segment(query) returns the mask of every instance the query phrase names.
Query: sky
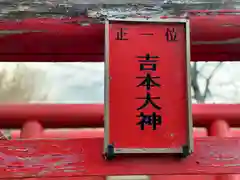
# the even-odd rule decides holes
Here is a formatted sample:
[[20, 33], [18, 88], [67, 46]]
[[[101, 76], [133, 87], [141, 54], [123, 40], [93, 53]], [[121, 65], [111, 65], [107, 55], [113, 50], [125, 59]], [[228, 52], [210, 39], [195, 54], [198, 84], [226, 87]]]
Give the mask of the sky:
[[[43, 78], [39, 79], [38, 85], [42, 89], [41, 93], [47, 93], [49, 98], [43, 102], [46, 103], [104, 103], [104, 63], [24, 63], [27, 67], [41, 70], [44, 74]], [[240, 63], [233, 63], [227, 62], [222, 65], [218, 70], [213, 77], [210, 87], [212, 93], [212, 97], [209, 97], [206, 102], [209, 103], [240, 103], [240, 70]], [[199, 63], [199, 69], [201, 70], [201, 74], [205, 77], [208, 77], [217, 63]], [[0, 69], [3, 68], [9, 70], [9, 75], [16, 65], [16, 63], [0, 63]], [[205, 82], [203, 77], [199, 77], [199, 83], [202, 90], [205, 86]], [[33, 98], [32, 102], [38, 102], [37, 98]], [[38, 92], [36, 92], [36, 96], [38, 96]]]
[[[212, 95], [212, 97], [208, 98], [206, 102], [207, 103], [239, 103], [240, 101], [240, 62], [224, 62], [216, 72], [212, 79], [211, 83], [210, 84], [210, 88]], [[201, 70], [201, 74], [202, 74], [206, 77], [210, 76], [209, 75], [219, 62], [211, 62], [213, 63], [209, 63], [205, 64], [203, 70], [199, 65], [199, 70]], [[203, 77], [199, 77], [199, 83], [201, 88], [205, 88], [205, 82]]]
[[[103, 63], [23, 63], [29, 68], [31, 68], [37, 71], [40, 70], [45, 74], [36, 80], [38, 81], [36, 84], [39, 90], [33, 98], [32, 102], [38, 102], [38, 97], [42, 94], [48, 94], [48, 99], [43, 102], [46, 103], [103, 103], [104, 83], [104, 68]], [[9, 73], [8, 72], [9, 77], [16, 66], [16, 63], [0, 63], [0, 69], [7, 69]]]

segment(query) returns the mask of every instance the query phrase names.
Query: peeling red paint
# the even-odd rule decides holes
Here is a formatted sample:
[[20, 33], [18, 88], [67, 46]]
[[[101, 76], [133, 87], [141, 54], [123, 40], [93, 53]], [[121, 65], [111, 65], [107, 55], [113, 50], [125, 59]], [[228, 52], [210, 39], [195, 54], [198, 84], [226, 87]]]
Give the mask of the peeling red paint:
[[[1, 143], [0, 146], [2, 150], [0, 153], [0, 169], [6, 173], [10, 174], [10, 177], [40, 177], [49, 175], [57, 173], [65, 174], [67, 173], [80, 172], [85, 170], [83, 164], [83, 157], [80, 150], [78, 155], [71, 152], [71, 149], [56, 145], [49, 145], [46, 150], [41, 148], [43, 148], [43, 144], [42, 144], [40, 150], [38, 145], [42, 143], [37, 143], [36, 145], [27, 142], [23, 144], [23, 141], [19, 141], [17, 144], [13, 142], [13, 145], [9, 145], [9, 143]], [[44, 152], [48, 149], [49, 153]], [[75, 165], [78, 164], [78, 166]]]
[[[207, 143], [206, 143], [205, 147], [203, 146], [198, 150], [200, 150], [200, 154], [202, 154], [205, 156], [200, 156], [199, 159], [199, 165], [203, 166], [218, 167], [230, 167], [239, 166], [240, 168], [240, 155], [239, 150], [235, 149], [237, 148], [231, 148], [233, 149], [229, 150], [232, 145], [233, 145], [233, 141], [231, 142], [227, 142], [227, 141], [222, 144], [219, 144], [219, 139], [216, 139], [216, 142], [212, 142], [211, 144]], [[236, 146], [240, 146], [240, 141], [237, 139], [234, 140], [235, 147]]]
[[57, 177], [71, 177], [94, 176], [129, 175], [181, 175], [186, 174], [190, 175], [221, 174], [236, 174], [240, 172], [240, 155], [239, 151], [240, 147], [240, 138], [228, 138], [206, 137], [204, 138], [197, 138], [195, 141], [194, 153], [185, 159], [178, 157], [168, 155], [158, 156], [124, 156], [120, 156], [110, 161], [106, 161], [102, 156], [103, 148], [103, 138], [89, 138], [62, 140], [38, 140], [0, 141], [0, 179], [17, 178], [25, 178], [34, 177], [38, 178]]

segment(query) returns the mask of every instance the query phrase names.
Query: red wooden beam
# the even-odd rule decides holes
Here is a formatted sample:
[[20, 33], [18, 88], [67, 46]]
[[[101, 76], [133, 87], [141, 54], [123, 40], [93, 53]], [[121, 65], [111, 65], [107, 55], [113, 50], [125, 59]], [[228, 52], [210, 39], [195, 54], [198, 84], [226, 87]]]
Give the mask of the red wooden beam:
[[[70, 129], [66, 130], [50, 129], [44, 130], [40, 136], [42, 138], [72, 138], [76, 139], [81, 138], [103, 138], [104, 136], [104, 129], [102, 128], [91, 128], [83, 129], [79, 128], [81, 129]], [[204, 128], [194, 128], [194, 134], [193, 132], [194, 137], [204, 137], [208, 135], [207, 130]], [[20, 137], [20, 130], [11, 130], [10, 135], [12, 139], [19, 139]], [[238, 129], [229, 129], [230, 136], [233, 137], [240, 137], [240, 130]], [[30, 138], [33, 139], [34, 139], [36, 134], [34, 131], [34, 137]]]
[[[74, 130], [70, 129], [66, 130], [56, 130], [58, 129], [50, 130], [45, 130], [41, 133], [40, 138], [81, 138], [99, 138], [99, 137], [103, 138], [104, 136], [104, 129], [102, 128], [93, 128], [89, 129], [78, 129]], [[194, 128], [194, 137], [200, 137], [207, 136], [207, 134], [206, 130], [198, 129]], [[20, 130], [11, 130], [10, 135], [12, 139], [19, 139], [21, 134]], [[31, 139], [35, 139], [39, 137], [36, 137], [36, 132], [33, 132], [33, 134], [31, 137]], [[236, 135], [240, 136], [240, 131], [238, 131], [238, 134], [236, 133], [233, 135], [238, 136]], [[26, 136], [25, 137], [23, 136], [22, 138], [25, 138]], [[29, 136], [28, 134], [27, 138]], [[39, 129], [38, 126], [37, 128]]]
[[[106, 178], [101, 176], [84, 176], [86, 177], [81, 177], [81, 180], [106, 180]], [[67, 179], [64, 177], [58, 177], [57, 180], [79, 180], [79, 177], [68, 177]], [[29, 178], [26, 180], [54, 180], [56, 179], [45, 177], [46, 178], [39, 177], [41, 178]], [[23, 180], [23, 178], [19, 178], [15, 179], [14, 177], [14, 180]], [[206, 180], [214, 180], [212, 179], [208, 178], [210, 179], [203, 179]], [[197, 179], [196, 180], [204, 180], [199, 178]], [[180, 179], [175, 179], [178, 180], [182, 180]], [[194, 176], [194, 180], [195, 180], [195, 178]]]
[[[80, 129], [72, 130], [74, 129], [62, 130], [56, 130], [58, 129], [50, 130], [44, 130], [41, 135], [40, 137], [43, 138], [72, 138], [76, 139], [81, 138], [103, 138], [104, 136], [104, 129], [102, 128], [92, 128], [90, 129]], [[19, 139], [20, 137], [20, 130], [11, 130], [10, 135], [12, 139]], [[205, 132], [202, 131], [197, 133], [198, 136], [206, 136], [206, 132]], [[30, 138], [33, 139], [35, 138]]]
[[[6, 62], [54, 62], [98, 62], [103, 61], [104, 43], [104, 24], [92, 24], [88, 26], [79, 24], [76, 24], [76, 19], [59, 19], [47, 18], [41, 19], [35, 18], [37, 19], [26, 19], [20, 22], [12, 21], [5, 21], [0, 24], [0, 33], [1, 37], [0, 52], [0, 60]], [[81, 21], [85, 21], [87, 20], [80, 17]]]
[[[0, 57], [1, 61], [10, 62], [54, 62], [74, 62], [78, 61], [91, 62], [104, 62], [104, 24], [98, 24], [90, 23], [86, 26], [86, 18], [78, 17], [80, 18], [62, 19], [43, 18], [27, 19], [21, 21], [21, 23], [14, 21], [7, 21], [1, 22], [0, 27], [1, 42], [0, 47]], [[213, 14], [213, 15], [202, 15], [200, 16], [190, 15], [191, 35], [191, 61], [239, 61], [240, 57], [239, 49], [240, 45], [238, 41], [240, 34], [237, 24], [239, 24], [240, 20], [239, 16], [234, 14], [236, 10], [225, 10], [225, 12], [218, 11], [220, 15]], [[230, 15], [226, 13], [231, 12]]]
[[226, 120], [227, 123], [232, 127], [239, 127], [240, 125], [240, 104], [194, 104], [192, 107], [194, 123], [194, 126], [199, 127], [210, 127], [211, 124], [216, 120], [223, 119], [221, 120]]
[[[44, 128], [65, 128], [72, 127], [70, 128], [85, 127], [103, 127], [103, 114], [104, 108], [102, 104], [17, 104], [9, 105], [2, 104], [0, 107], [0, 128], [21, 128], [24, 122], [28, 120], [38, 120], [42, 124]], [[194, 104], [192, 109], [193, 111], [194, 126], [199, 127], [209, 127], [212, 122], [217, 119], [223, 119], [227, 121], [231, 127], [240, 127], [240, 105], [236, 104]]]
[[93, 104], [95, 105], [87, 104], [78, 104], [80, 105], [72, 104], [20, 104], [6, 105], [2, 104], [0, 107], [0, 128], [21, 128], [24, 123], [29, 120], [38, 120], [42, 124], [44, 128], [65, 128], [72, 127], [70, 128], [85, 127], [83, 126], [90, 127], [98, 127], [103, 126], [103, 114], [104, 108], [102, 104]]
[[132, 156], [120, 156], [111, 161], [105, 161], [102, 156], [103, 146], [103, 138], [97, 138], [73, 139], [65, 140], [36, 140], [14, 141], [0, 141], [0, 179], [36, 177], [66, 177], [89, 176], [126, 175], [176, 175], [187, 174], [191, 175], [218, 174], [226, 174], [231, 173], [236, 174], [240, 172], [240, 155], [239, 157], [240, 142], [240, 138], [225, 138], [210, 137], [206, 138], [199, 138], [195, 140], [195, 153], [185, 159], [180, 159], [179, 157], [167, 156], [157, 156], [143, 155], [142, 157]]
[[[65, 130], [56, 130], [58, 129], [50, 130], [44, 130], [40, 136], [40, 138], [72, 138], [76, 139], [81, 138], [103, 138], [104, 136], [104, 132], [103, 128], [94, 128], [90, 129], [83, 129], [71, 130], [73, 129]], [[207, 132], [208, 131], [204, 128], [200, 129], [201, 128], [194, 128], [194, 134], [193, 132], [194, 137], [204, 137], [208, 135]], [[12, 139], [19, 139], [20, 137], [20, 130], [11, 130], [10, 135]], [[231, 138], [232, 137], [240, 137], [240, 130], [238, 129], [231, 129], [229, 130]], [[36, 136], [36, 132], [34, 132], [32, 139], [39, 138], [37, 137]]]
[[[91, 129], [83, 129], [71, 130], [73, 129], [65, 130], [56, 130], [58, 129], [50, 130], [44, 130], [41, 135], [40, 137], [43, 138], [72, 138], [76, 139], [81, 138], [103, 138], [104, 136], [104, 132], [103, 128], [93, 128]], [[194, 137], [204, 137], [208, 135], [207, 132], [208, 131], [204, 128], [200, 129], [201, 128], [194, 128]], [[20, 137], [20, 130], [11, 130], [10, 135], [12, 139], [19, 139]], [[240, 130], [238, 129], [229, 129], [231, 137], [240, 137]], [[31, 138], [32, 139], [36, 138], [35, 137]]]

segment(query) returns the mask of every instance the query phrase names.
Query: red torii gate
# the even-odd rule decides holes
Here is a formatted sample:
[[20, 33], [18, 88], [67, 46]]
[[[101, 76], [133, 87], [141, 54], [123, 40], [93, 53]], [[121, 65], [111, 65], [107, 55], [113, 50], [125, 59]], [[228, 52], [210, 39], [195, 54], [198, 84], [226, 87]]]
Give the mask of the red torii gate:
[[[87, 137], [76, 139], [60, 139], [22, 140], [2, 141], [0, 146], [1, 158], [0, 174], [2, 179], [37, 178], [43, 178], [45, 179], [62, 177], [74, 180], [82, 176], [99, 176], [122, 175], [197, 175], [234, 174], [238, 174], [240, 171], [239, 163], [240, 165], [239, 152], [240, 142], [239, 138], [228, 137], [224, 138], [222, 136], [228, 136], [228, 126], [239, 127], [238, 121], [240, 109], [239, 105], [212, 105], [193, 105], [194, 126], [208, 128], [210, 135], [217, 135], [222, 137], [195, 138], [195, 150], [193, 154], [185, 159], [181, 159], [167, 156], [159, 158], [155, 157], [128, 157], [122, 156], [117, 158], [110, 162], [105, 161], [102, 156], [103, 144], [103, 137]], [[83, 127], [91, 126], [100, 128], [103, 124], [103, 105], [2, 105], [0, 108], [0, 123], [2, 128], [17, 128], [22, 127], [21, 138], [40, 138], [43, 128], [72, 127], [78, 126]]]

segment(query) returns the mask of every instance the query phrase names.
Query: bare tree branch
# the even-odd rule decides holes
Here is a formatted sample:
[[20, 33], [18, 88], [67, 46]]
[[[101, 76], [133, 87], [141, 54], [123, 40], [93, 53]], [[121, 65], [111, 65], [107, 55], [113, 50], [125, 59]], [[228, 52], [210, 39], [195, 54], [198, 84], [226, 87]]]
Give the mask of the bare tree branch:
[[[197, 62], [194, 62], [191, 67], [191, 83], [194, 94], [193, 97], [197, 102], [198, 103], [204, 103], [207, 97], [208, 96], [212, 96], [211, 93], [210, 88], [210, 84], [212, 79], [216, 72], [222, 64], [222, 62], [219, 62], [208, 77], [206, 77], [200, 72], [206, 67], [207, 63], [203, 64], [200, 69], [199, 67], [198, 69]], [[199, 85], [198, 80], [199, 76], [200, 77], [204, 78], [206, 82], [205, 87], [203, 92], [202, 93]]]
[[194, 62], [191, 69], [191, 83], [194, 93], [194, 99], [196, 99], [197, 103], [203, 103], [204, 101], [204, 100], [201, 94], [200, 88], [198, 82], [198, 78], [199, 72], [197, 66], [197, 62]]
[[203, 98], [206, 99], [207, 95], [210, 95], [211, 97], [211, 93], [209, 87], [211, 81], [214, 75], [219, 68], [222, 64], [222, 62], [219, 62], [215, 68], [213, 70], [209, 76], [206, 80], [206, 82], [205, 89], [203, 94]]

